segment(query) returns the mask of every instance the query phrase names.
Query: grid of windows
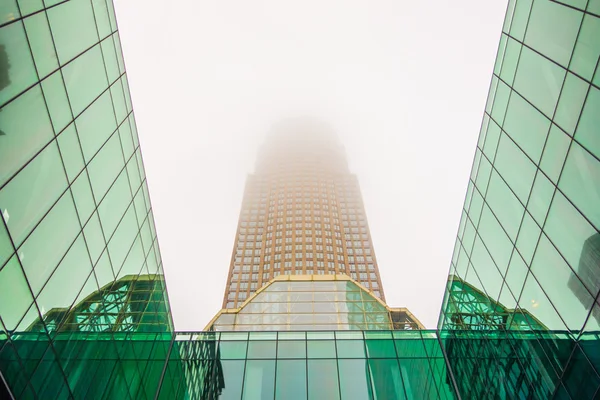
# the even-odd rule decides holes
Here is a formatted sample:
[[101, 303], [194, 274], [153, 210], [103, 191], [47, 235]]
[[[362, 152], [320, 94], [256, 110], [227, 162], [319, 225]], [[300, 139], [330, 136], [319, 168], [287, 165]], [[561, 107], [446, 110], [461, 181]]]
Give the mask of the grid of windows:
[[[113, 282], [135, 281], [138, 277], [160, 293], [160, 302], [168, 309], [160, 255], [113, 7], [111, 0], [21, 1], [7, 0], [0, 7], [0, 338], [12, 340], [15, 332], [24, 331], [34, 323], [44, 333], [43, 321], [48, 320], [47, 331], [59, 330], [69, 318], [57, 320], [57, 316], [74, 316], [68, 311], [94, 294], [109, 290]], [[55, 362], [52, 344], [38, 350], [45, 352], [49, 363]], [[1, 349], [3, 358], [13, 351], [10, 345]], [[170, 312], [165, 323], [171, 329]], [[26, 376], [24, 391], [29, 391]], [[125, 318], [129, 324], [137, 318]], [[20, 363], [19, 356], [15, 354], [15, 363]]]
[[[241, 210], [228, 281], [224, 295], [223, 308], [233, 302], [233, 308], [239, 307], [242, 292], [247, 297], [278, 274], [323, 274], [351, 273], [358, 268], [368, 266], [373, 275], [356, 276], [357, 280], [380, 298], [384, 299], [357, 179], [349, 173], [343, 151], [339, 152], [338, 157], [314, 156], [313, 151], [323, 152], [339, 146], [337, 139], [331, 132], [312, 127], [313, 132], [303, 131], [309, 138], [304, 137], [308, 147], [299, 149], [296, 141], [286, 142], [297, 133], [293, 127], [286, 126], [268, 139], [263, 150], [259, 156], [256, 173], [248, 178]], [[257, 279], [234, 278], [234, 274], [248, 265], [256, 266], [261, 274]], [[310, 139], [311, 135], [320, 136]], [[245, 256], [254, 256], [252, 260]]]
[[[597, 1], [511, 0], [508, 7], [454, 252], [449, 282], [439, 327], [446, 329], [503, 329], [527, 330], [546, 329], [571, 333], [600, 331], [600, 72], [598, 65], [600, 50], [600, 9]], [[586, 353], [586, 347], [580, 343], [574, 346], [572, 356], [591, 360], [578, 366], [596, 386], [600, 385], [600, 371], [593, 361], [597, 354]], [[557, 374], [569, 367], [567, 355], [556, 366]], [[579, 398], [576, 387], [566, 387], [572, 398]], [[558, 392], [565, 388], [553, 386]]]

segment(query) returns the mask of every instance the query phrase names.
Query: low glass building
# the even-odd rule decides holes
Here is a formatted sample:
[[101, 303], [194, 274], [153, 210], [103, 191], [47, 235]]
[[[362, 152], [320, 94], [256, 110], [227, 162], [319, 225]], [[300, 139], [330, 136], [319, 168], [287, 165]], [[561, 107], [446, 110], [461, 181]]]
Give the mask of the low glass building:
[[222, 309], [209, 324], [205, 330], [226, 331], [301, 331], [326, 330], [380, 330], [403, 329], [424, 329], [423, 325], [405, 308], [391, 309], [385, 303], [347, 275], [280, 275], [261, 288], [237, 309]]

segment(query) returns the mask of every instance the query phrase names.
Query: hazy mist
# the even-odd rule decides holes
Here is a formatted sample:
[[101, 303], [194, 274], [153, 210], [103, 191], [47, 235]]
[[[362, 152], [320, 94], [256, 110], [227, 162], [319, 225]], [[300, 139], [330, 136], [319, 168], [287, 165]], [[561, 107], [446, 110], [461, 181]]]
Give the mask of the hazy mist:
[[177, 330], [201, 330], [221, 307], [246, 176], [252, 173], [260, 146], [274, 122], [291, 116], [309, 115], [329, 123], [345, 146], [351, 172], [358, 176], [387, 301], [390, 306], [406, 306], [430, 329], [436, 325], [501, 30], [506, 2], [392, 1], [283, 1], [115, 0], [115, 4], [126, 65], [174, 319]]

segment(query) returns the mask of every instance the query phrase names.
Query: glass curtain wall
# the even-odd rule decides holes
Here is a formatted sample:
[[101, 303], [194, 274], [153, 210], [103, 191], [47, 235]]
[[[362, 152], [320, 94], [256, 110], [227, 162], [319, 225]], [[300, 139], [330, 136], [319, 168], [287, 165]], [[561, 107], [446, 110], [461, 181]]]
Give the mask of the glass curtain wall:
[[[547, 349], [536, 352], [543, 378], [525, 373], [531, 364], [495, 365], [507, 386], [511, 378], [508, 367], [523, 371], [526, 383], [519, 393], [534, 393], [575, 398], [592, 398], [600, 385], [600, 361], [598, 357], [597, 334], [600, 329], [600, 73], [598, 65], [600, 50], [600, 2], [593, 0], [510, 0], [506, 15], [456, 243], [439, 328], [450, 331], [445, 339], [448, 346], [468, 330], [497, 331], [507, 340], [520, 332], [528, 337], [528, 346], [539, 348], [549, 339], [547, 330], [564, 332], [574, 342], [556, 358]], [[499, 358], [504, 349], [501, 345], [489, 349]], [[518, 352], [522, 344], [514, 344], [511, 349]], [[585, 377], [585, 384], [573, 371]], [[560, 335], [554, 339], [562, 342], [564, 337]]]
[[[13, 395], [17, 398], [71, 396], [53, 339], [55, 332], [63, 330], [114, 330], [121, 320], [130, 330], [136, 331], [136, 321], [143, 323], [146, 313], [157, 315], [156, 300], [168, 311], [168, 304], [153, 218], [112, 1], [100, 0], [41, 1], [1, 0], [0, 8], [0, 359], [12, 361], [2, 365], [2, 375], [12, 382]], [[134, 304], [135, 294], [121, 298], [124, 279], [134, 282], [140, 277], [140, 282], [127, 287], [151, 286], [152, 301]], [[32, 354], [19, 352], [15, 336], [31, 328], [38, 331], [35, 349], [37, 362], [31, 361]], [[110, 320], [109, 315], [124, 302], [130, 314]], [[109, 321], [102, 327], [98, 318], [86, 318], [94, 313], [105, 313]], [[170, 314], [166, 310], [162, 328], [172, 330]], [[87, 301], [90, 308], [74, 314], [71, 310]], [[49, 381], [54, 376], [53, 392], [37, 380]], [[90, 298], [99, 293], [114, 293], [110, 296]]]

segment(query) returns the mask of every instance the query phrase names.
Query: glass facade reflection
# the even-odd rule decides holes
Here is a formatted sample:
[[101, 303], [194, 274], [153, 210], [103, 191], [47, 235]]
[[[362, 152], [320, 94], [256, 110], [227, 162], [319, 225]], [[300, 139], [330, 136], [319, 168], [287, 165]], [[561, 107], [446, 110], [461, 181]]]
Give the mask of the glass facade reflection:
[[227, 331], [273, 331], [354, 330], [422, 329], [423, 325], [406, 309], [391, 309], [361, 285], [345, 275], [291, 275], [275, 277], [267, 286], [260, 289], [238, 309], [223, 309], [208, 326], [206, 330]]
[[[507, 12], [452, 261], [450, 276], [438, 328], [447, 333], [447, 347], [469, 331], [487, 331], [490, 335], [480, 337], [480, 347], [499, 360], [486, 368], [505, 372], [507, 363], [500, 362], [507, 349], [497, 342], [503, 340], [515, 351], [531, 354], [531, 361], [520, 362], [519, 367], [524, 373], [519, 387], [513, 385], [515, 377], [505, 373], [495, 376], [504, 385], [489, 388], [486, 395], [505, 397], [510, 392], [538, 398], [594, 398], [600, 394], [600, 367], [597, 335], [600, 330], [600, 160], [600, 73], [598, 66], [600, 51], [600, 3], [593, 1], [510, 0]], [[525, 371], [534, 363], [546, 372], [537, 375]], [[553, 351], [559, 341], [563, 343], [558, 354]], [[467, 392], [480, 399], [483, 393]], [[566, 332], [557, 337], [553, 332]]]
[[[100, 0], [41, 1], [3, 0], [0, 4], [0, 343], [1, 373], [15, 398], [81, 398], [65, 380], [69, 367], [61, 358], [57, 335], [64, 339], [78, 332], [109, 332], [172, 331], [172, 324], [153, 218], [112, 1]], [[110, 379], [109, 369], [97, 371], [98, 380]], [[86, 369], [96, 370], [91, 363]]]

